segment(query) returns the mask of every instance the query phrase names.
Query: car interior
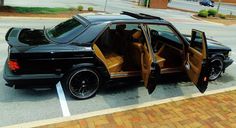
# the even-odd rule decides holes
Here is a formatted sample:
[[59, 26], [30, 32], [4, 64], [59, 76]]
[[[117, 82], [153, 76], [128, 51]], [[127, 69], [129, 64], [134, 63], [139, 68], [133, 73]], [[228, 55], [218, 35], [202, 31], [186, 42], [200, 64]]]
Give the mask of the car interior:
[[183, 48], [183, 44], [180, 40], [175, 33], [168, 32], [164, 31], [158, 31], [149, 27], [150, 28], [151, 42], [153, 50], [155, 54], [155, 56], [163, 58], [164, 60], [163, 66], [160, 66], [162, 70], [162, 73], [174, 72], [174, 71], [178, 72], [183, 70], [182, 68], [184, 60]]
[[[111, 75], [114, 75], [114, 77], [119, 77], [136, 76], [141, 74], [141, 68], [147, 64], [145, 59], [149, 58], [149, 52], [146, 39], [144, 33], [141, 28], [139, 24], [113, 24], [105, 30], [101, 36], [94, 42], [93, 48], [97, 57], [104, 63]], [[150, 33], [151, 37], [153, 50], [156, 60], [159, 65], [161, 72], [165, 73], [177, 71], [178, 68], [183, 66], [182, 54], [183, 50], [175, 45], [172, 45], [173, 41], [167, 38], [163, 37], [156, 31], [150, 29]], [[147, 57], [142, 57], [144, 55]]]

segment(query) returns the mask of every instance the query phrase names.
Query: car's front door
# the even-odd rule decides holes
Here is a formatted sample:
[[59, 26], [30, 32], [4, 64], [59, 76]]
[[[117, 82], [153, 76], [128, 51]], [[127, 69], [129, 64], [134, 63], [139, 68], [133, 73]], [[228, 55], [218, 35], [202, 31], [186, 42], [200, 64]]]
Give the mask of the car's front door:
[[185, 65], [185, 68], [188, 76], [193, 83], [197, 86], [198, 90], [202, 93], [204, 93], [207, 88], [209, 75], [208, 66], [207, 46], [207, 43], [205, 33], [197, 30], [192, 30], [192, 36], [190, 44], [188, 48]]
[[152, 50], [150, 43], [151, 42], [148, 32], [150, 31], [147, 28], [147, 26], [142, 26], [142, 27], [146, 41], [142, 42], [143, 46], [143, 49], [141, 55], [141, 60], [142, 74], [142, 78], [144, 82], [144, 84], [147, 89], [149, 94], [151, 94], [155, 89], [157, 82], [157, 78], [160, 71], [158, 64], [157, 64], [153, 53]]

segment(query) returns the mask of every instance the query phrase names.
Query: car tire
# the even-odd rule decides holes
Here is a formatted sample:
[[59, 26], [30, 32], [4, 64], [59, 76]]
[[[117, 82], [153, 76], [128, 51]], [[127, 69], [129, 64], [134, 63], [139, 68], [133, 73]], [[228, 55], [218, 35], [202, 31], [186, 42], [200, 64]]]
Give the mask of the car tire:
[[215, 57], [212, 59], [211, 58], [209, 69], [209, 80], [212, 81], [213, 81], [220, 77], [223, 70], [223, 58], [221, 57], [217, 57], [219, 56]]
[[65, 87], [66, 90], [73, 98], [81, 100], [90, 98], [96, 95], [97, 92], [99, 88], [100, 84], [100, 77], [98, 73], [93, 69], [89, 68], [82, 68], [75, 70], [70, 73], [66, 78]]

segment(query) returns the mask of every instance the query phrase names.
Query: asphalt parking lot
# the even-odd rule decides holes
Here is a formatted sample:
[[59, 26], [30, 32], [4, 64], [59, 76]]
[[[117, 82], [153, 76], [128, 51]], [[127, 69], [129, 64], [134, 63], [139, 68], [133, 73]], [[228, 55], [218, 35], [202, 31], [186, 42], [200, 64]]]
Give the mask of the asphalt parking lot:
[[[162, 80], [152, 95], [149, 95], [141, 82], [113, 83], [110, 84], [100, 90], [96, 97], [86, 100], [74, 100], [66, 95], [64, 100], [64, 93], [60, 91], [60, 83], [55, 88], [51, 89], [38, 90], [28, 89], [17, 90], [4, 86], [5, 82], [2, 78], [2, 72], [4, 63], [7, 56], [7, 45], [4, 39], [4, 35], [9, 28], [13, 26], [18, 27], [24, 27], [43, 28], [44, 26], [48, 27], [58, 23], [62, 20], [28, 19], [17, 19], [1, 18], [0, 23], [0, 71], [0, 127], [3, 126], [26, 122], [73, 115], [111, 108], [136, 104], [179, 96], [185, 96], [187, 97], [199, 91], [184, 76], [178, 75], [180, 77], [172, 76], [163, 76]], [[236, 61], [236, 26], [226, 26], [199, 22], [181, 21], [173, 19], [168, 19], [183, 33], [190, 33], [192, 28], [199, 29], [206, 32], [208, 37], [224, 42], [224, 44], [232, 48], [233, 52], [231, 57]], [[235, 86], [236, 80], [236, 65], [234, 62], [226, 71], [220, 79], [209, 83], [208, 91], [215, 90]]]

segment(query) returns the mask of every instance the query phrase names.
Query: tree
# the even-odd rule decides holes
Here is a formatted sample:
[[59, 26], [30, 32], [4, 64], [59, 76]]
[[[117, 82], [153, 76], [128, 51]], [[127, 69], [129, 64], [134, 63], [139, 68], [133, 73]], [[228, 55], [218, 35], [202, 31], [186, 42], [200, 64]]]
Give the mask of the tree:
[[221, 0], [218, 0], [217, 13], [219, 13], [219, 11], [221, 4]]
[[4, 6], [4, 0], [0, 0], [0, 6]]

